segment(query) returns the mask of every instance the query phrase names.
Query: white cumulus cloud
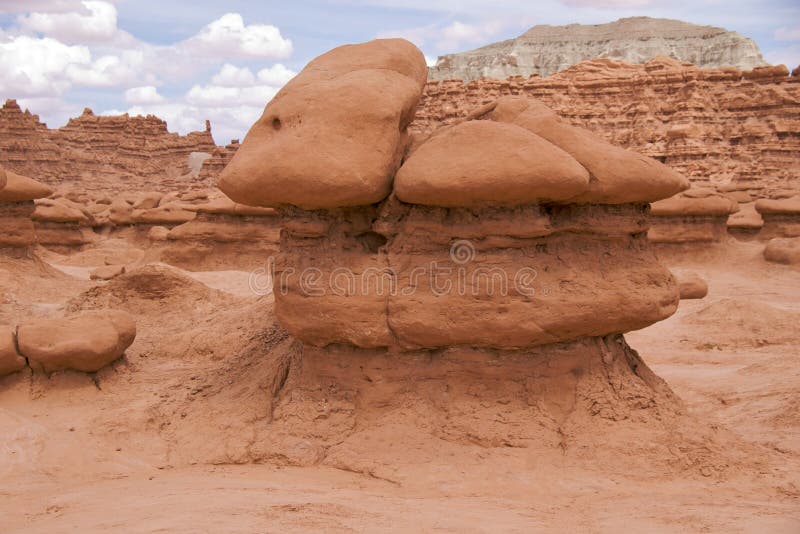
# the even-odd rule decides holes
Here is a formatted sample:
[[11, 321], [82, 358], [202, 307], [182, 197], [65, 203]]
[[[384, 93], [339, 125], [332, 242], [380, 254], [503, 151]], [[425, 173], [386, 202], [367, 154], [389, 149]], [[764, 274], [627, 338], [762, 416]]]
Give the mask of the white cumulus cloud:
[[109, 2], [93, 0], [84, 0], [82, 4], [86, 12], [75, 11], [62, 13], [36, 12], [19, 16], [17, 22], [22, 31], [36, 32], [52, 37], [68, 44], [98, 42], [106, 42], [112, 40], [117, 33], [117, 8]]
[[239, 13], [228, 13], [210, 23], [202, 29], [194, 36], [181, 44], [184, 49], [191, 53], [219, 57], [253, 57], [275, 59], [288, 58], [292, 52], [292, 44], [290, 40], [283, 37], [277, 27], [263, 24], [245, 25], [243, 18]]
[[124, 98], [127, 103], [134, 105], [156, 104], [164, 102], [165, 98], [157, 92], [156, 86], [140, 86], [127, 89], [124, 94]]

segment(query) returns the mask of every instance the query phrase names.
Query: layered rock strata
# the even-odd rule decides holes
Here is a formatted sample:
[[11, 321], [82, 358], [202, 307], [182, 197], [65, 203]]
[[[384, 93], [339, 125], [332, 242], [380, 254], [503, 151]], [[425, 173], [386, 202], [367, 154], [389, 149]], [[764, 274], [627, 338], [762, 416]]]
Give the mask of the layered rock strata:
[[153, 189], [167, 190], [185, 187], [187, 180], [180, 178], [192, 172], [186, 163], [193, 152], [213, 152], [216, 148], [208, 122], [205, 131], [182, 135], [168, 132], [166, 122], [154, 116], [96, 116], [88, 109], [79, 117], [70, 119], [66, 125], [57, 129], [50, 129], [40, 121], [37, 115], [22, 111], [16, 101], [8, 100], [0, 110], [0, 163], [12, 170], [37, 177], [45, 184], [80, 183], [83, 190], [111, 192]]
[[196, 214], [195, 218], [161, 234], [154, 232], [150, 239], [163, 242], [164, 248], [161, 254], [162, 260], [172, 265], [192, 270], [205, 270], [231, 268], [242, 269], [251, 269], [265, 268], [277, 251], [280, 238], [279, 217], [274, 209], [254, 207], [238, 204], [218, 193], [206, 202], [192, 206]]
[[504, 79], [511, 76], [550, 75], [583, 61], [598, 58], [606, 58], [635, 63], [643, 63], [659, 55], [665, 55], [706, 68], [733, 67], [741, 69], [752, 69], [766, 64], [755, 42], [737, 33], [716, 27], [696, 25], [677, 20], [642, 17], [629, 17], [605, 24], [590, 25], [572, 24], [565, 26], [538, 25], [533, 27], [517, 38], [495, 43], [470, 51], [442, 56], [429, 70], [431, 79], [464, 79], [495, 78]]
[[651, 208], [652, 222], [648, 235], [650, 242], [668, 244], [705, 243], [724, 241], [728, 235], [727, 221], [730, 215], [738, 211], [738, 204], [729, 198], [708, 189], [697, 188], [687, 191], [680, 195], [653, 203]]

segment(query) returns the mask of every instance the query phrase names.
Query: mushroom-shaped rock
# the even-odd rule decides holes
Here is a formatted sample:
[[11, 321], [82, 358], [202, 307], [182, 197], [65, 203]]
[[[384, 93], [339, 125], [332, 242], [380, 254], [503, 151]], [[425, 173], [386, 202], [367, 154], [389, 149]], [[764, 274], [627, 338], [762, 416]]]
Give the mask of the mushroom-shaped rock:
[[625, 203], [650, 202], [669, 197], [689, 187], [688, 179], [652, 158], [610, 144], [588, 131], [562, 121], [558, 115], [540, 102], [522, 97], [509, 96], [498, 99], [494, 108], [489, 115], [492, 120], [516, 124], [544, 138], [571, 155], [589, 171], [591, 180], [586, 191], [571, 199], [572, 203], [620, 204]]
[[537, 203], [541, 201], [564, 201], [580, 194], [588, 188], [589, 174], [572, 156], [537, 135], [515, 125], [482, 120], [461, 123], [441, 130], [417, 149], [401, 167], [395, 180], [395, 192], [399, 200], [409, 203], [447, 207], [466, 207], [476, 205], [516, 205]]
[[425, 83], [425, 57], [413, 44], [401, 39], [385, 39], [337, 48], [315, 59], [281, 90], [266, 107], [261, 117], [251, 128], [241, 146], [221, 174], [219, 186], [234, 202], [261, 207], [292, 205], [310, 209], [331, 208], [372, 204], [387, 197], [407, 143], [406, 129], [412, 120]]
[[7, 180], [4, 188], [0, 189], [0, 202], [24, 202], [46, 197], [52, 194], [52, 189], [45, 185], [37, 181], [7, 170], [5, 171]]
[[788, 198], [776, 199], [760, 199], [755, 202], [755, 210], [763, 217], [764, 224], [759, 236], [764, 238], [781, 237], [796, 237], [800, 236], [800, 195], [796, 195]]
[[25, 359], [16, 351], [15, 333], [15, 329], [10, 326], [0, 325], [0, 377], [16, 372], [24, 368], [26, 364]]
[[56, 319], [43, 319], [18, 326], [18, 339], [19, 352], [27, 358], [31, 367], [35, 370], [50, 372], [69, 369], [86, 372], [95, 372], [119, 358], [134, 341], [136, 334], [135, 320], [127, 313], [119, 310], [103, 310], [86, 312], [78, 316]]

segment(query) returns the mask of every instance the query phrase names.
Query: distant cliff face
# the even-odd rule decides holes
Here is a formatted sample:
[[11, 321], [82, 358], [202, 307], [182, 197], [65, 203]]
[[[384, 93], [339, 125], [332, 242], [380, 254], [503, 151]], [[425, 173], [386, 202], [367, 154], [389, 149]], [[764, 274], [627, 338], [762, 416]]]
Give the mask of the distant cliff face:
[[168, 132], [166, 122], [154, 116], [141, 117], [117, 116], [97, 116], [87, 109], [80, 117], [69, 120], [67, 125], [57, 129], [50, 129], [40, 121], [37, 115], [22, 111], [16, 101], [8, 100], [0, 110], [0, 163], [7, 168], [54, 186], [70, 182], [80, 182], [82, 187], [89, 191], [148, 190], [166, 190], [175, 185], [186, 181], [181, 176], [188, 174], [187, 157], [193, 152], [212, 152], [217, 148], [210, 132], [210, 125], [202, 132], [194, 132], [184, 135]]
[[676, 20], [644, 17], [631, 17], [606, 24], [594, 25], [571, 24], [564, 26], [541, 25], [533, 27], [518, 38], [492, 44], [470, 51], [438, 57], [437, 65], [429, 69], [429, 79], [449, 79], [458, 78], [467, 81], [483, 77], [499, 79], [520, 75], [526, 77], [534, 74], [548, 76], [585, 60], [607, 58], [634, 63], [644, 63], [657, 56], [666, 56], [704, 68], [734, 67], [744, 70], [767, 64], [754, 41], [739, 34], [717, 27], [696, 25]]

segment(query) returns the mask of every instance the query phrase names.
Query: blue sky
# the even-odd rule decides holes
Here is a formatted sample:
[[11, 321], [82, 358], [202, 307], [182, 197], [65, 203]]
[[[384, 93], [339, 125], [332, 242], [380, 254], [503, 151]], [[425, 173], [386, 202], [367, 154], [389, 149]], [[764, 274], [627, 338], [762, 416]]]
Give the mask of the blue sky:
[[800, 2], [793, 0], [744, 1], [740, 0], [548, 0], [537, 2], [518, 0], [483, 1], [461, 0], [336, 0], [332, 1], [296, 0], [292, 2], [153, 0], [0, 0], [0, 98], [16, 98], [54, 128], [87, 106], [99, 113], [154, 113], [168, 120], [170, 130], [184, 132], [201, 127], [206, 118], [211, 119], [216, 142], [225, 143], [232, 137], [241, 137], [279, 87], [310, 59], [336, 45], [392, 35], [404, 36], [415, 42], [431, 60], [441, 54], [464, 50], [516, 36], [534, 24], [604, 23], [621, 17], [642, 15], [672, 18], [724, 27], [754, 38], [770, 63], [785, 63], [791, 68], [800, 64]]

